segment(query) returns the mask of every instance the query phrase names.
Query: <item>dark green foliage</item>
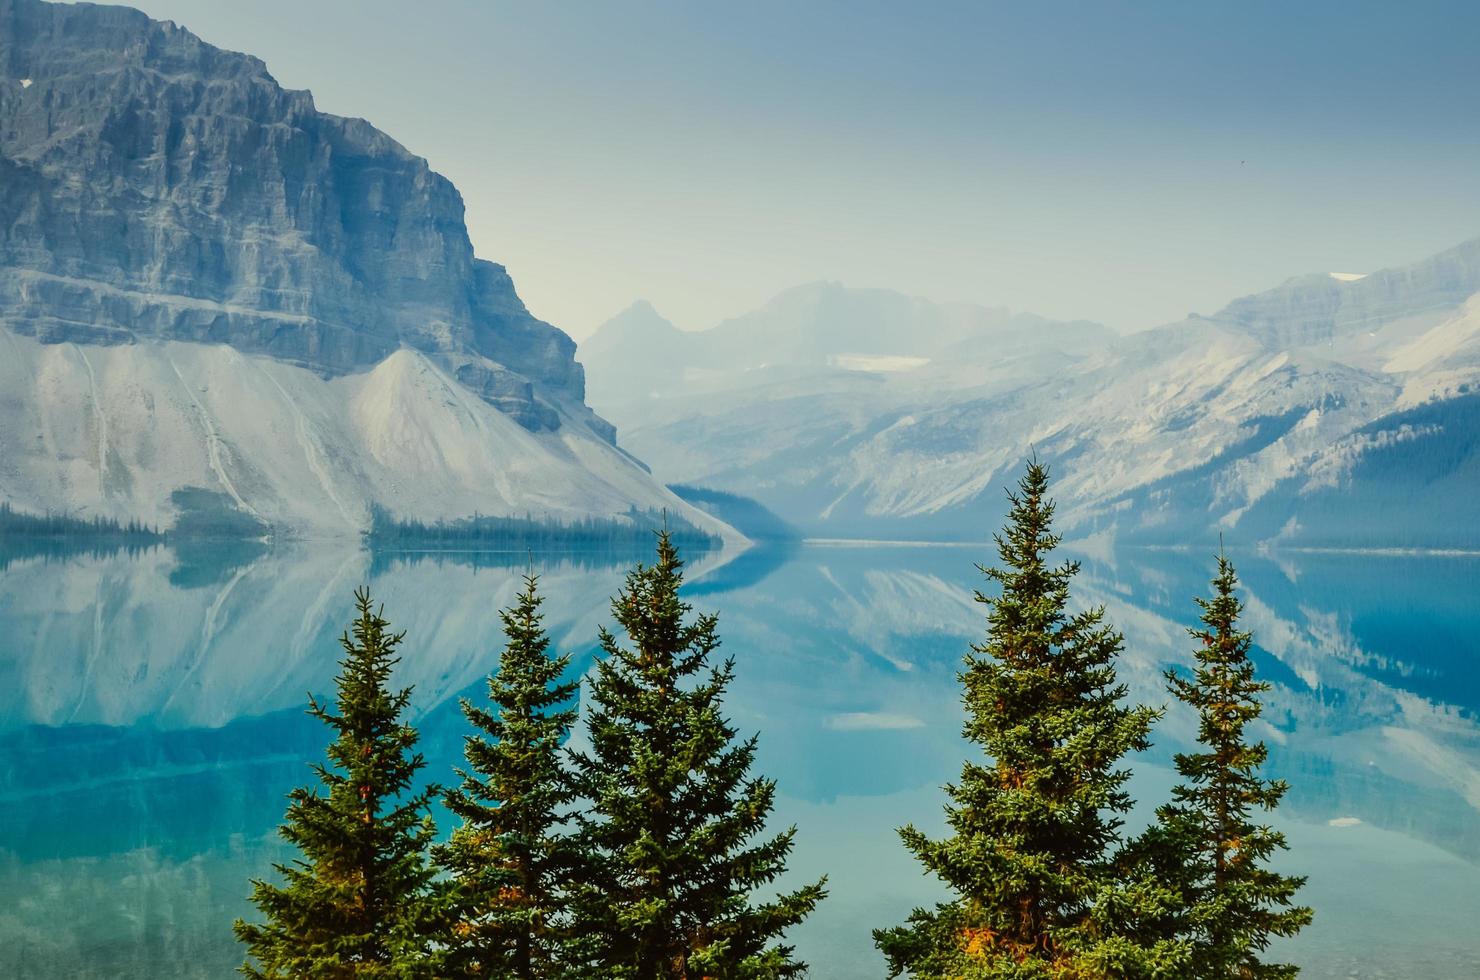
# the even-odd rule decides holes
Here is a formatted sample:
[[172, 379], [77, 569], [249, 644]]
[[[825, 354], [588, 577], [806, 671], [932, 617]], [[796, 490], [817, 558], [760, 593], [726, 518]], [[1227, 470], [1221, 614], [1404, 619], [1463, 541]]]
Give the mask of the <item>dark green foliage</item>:
[[64, 562], [82, 558], [102, 558], [122, 553], [132, 559], [163, 545], [150, 541], [141, 541], [105, 536], [101, 538], [64, 536], [0, 535], [0, 572], [8, 570], [13, 563], [37, 560], [44, 562]]
[[272, 529], [256, 517], [240, 508], [234, 499], [224, 492], [195, 487], [183, 487], [172, 492], [170, 500], [176, 511], [176, 520], [168, 535], [172, 541], [242, 541], [262, 538], [269, 535]]
[[713, 614], [685, 620], [692, 608], [678, 597], [683, 568], [670, 535], [660, 534], [656, 565], [635, 567], [613, 602], [613, 611], [631, 644], [629, 649], [603, 628], [601, 642], [605, 652], [591, 686], [590, 753], [576, 756], [578, 786], [592, 809], [580, 820], [585, 861], [576, 895], [575, 914], [586, 939], [584, 971], [587, 976], [636, 980], [788, 977], [804, 971], [780, 935], [808, 915], [824, 895], [822, 881], [756, 904], [751, 895], [783, 874], [795, 828], [756, 842], [774, 803], [775, 782], [749, 776], [757, 739], [735, 741], [736, 731], [721, 714], [723, 696], [733, 674], [733, 660], [712, 663], [719, 643]]
[[1292, 936], [1312, 920], [1312, 910], [1291, 904], [1304, 879], [1278, 874], [1267, 867], [1268, 859], [1287, 846], [1282, 834], [1254, 821], [1254, 811], [1275, 809], [1286, 790], [1284, 782], [1264, 780], [1259, 774], [1268, 754], [1263, 743], [1247, 741], [1245, 727], [1262, 713], [1261, 696], [1270, 686], [1256, 679], [1249, 653], [1251, 634], [1237, 629], [1242, 606], [1235, 593], [1237, 578], [1232, 564], [1220, 554], [1212, 599], [1199, 599], [1202, 627], [1188, 631], [1200, 644], [1190, 679], [1169, 670], [1167, 677], [1173, 695], [1198, 711], [1200, 752], [1177, 755], [1176, 767], [1184, 782], [1173, 789], [1173, 802], [1158, 809], [1158, 820], [1136, 848], [1152, 875], [1179, 888], [1182, 900], [1175, 913], [1152, 924], [1163, 935], [1177, 933], [1192, 939], [1193, 961], [1185, 975], [1200, 980], [1274, 980], [1295, 977], [1298, 967], [1262, 962], [1261, 957], [1273, 936]]
[[35, 515], [18, 511], [8, 502], [0, 502], [0, 540], [10, 536], [41, 538], [85, 538], [91, 540], [147, 545], [162, 540], [163, 536], [157, 529], [136, 520], [130, 520], [123, 523], [102, 517], [82, 518], [50, 513]]
[[374, 548], [408, 548], [469, 547], [512, 549], [522, 554], [532, 550], [541, 552], [575, 549], [646, 548], [656, 527], [671, 528], [675, 544], [702, 552], [719, 546], [722, 540], [675, 515], [632, 509], [623, 515], [603, 519], [589, 517], [567, 523], [524, 517], [502, 517], [482, 516], [430, 523], [396, 520], [378, 509], [372, 516], [372, 526], [365, 539]]
[[802, 536], [798, 529], [754, 499], [740, 495], [705, 487], [672, 484], [667, 488], [686, 502], [718, 518], [738, 530], [752, 541], [774, 542], [799, 540]]
[[915, 909], [906, 925], [874, 932], [893, 976], [906, 972], [916, 978], [1100, 978], [1130, 976], [1176, 977], [1185, 952], [1175, 940], [1143, 942], [1134, 935], [1137, 922], [1161, 909], [1170, 896], [1156, 884], [1126, 881], [1119, 867], [1122, 815], [1130, 808], [1123, 757], [1146, 746], [1156, 710], [1123, 705], [1126, 690], [1116, 679], [1115, 663], [1123, 637], [1104, 622], [1102, 608], [1071, 614], [1067, 608], [1076, 562], [1047, 563], [1060, 538], [1050, 528], [1054, 507], [1046, 496], [1048, 471], [1034, 460], [1014, 495], [1006, 528], [996, 537], [1001, 566], [981, 571], [1002, 589], [999, 598], [975, 595], [988, 609], [988, 639], [968, 653], [960, 677], [967, 718], [963, 735], [984, 750], [986, 761], [965, 763], [959, 785], [947, 785], [949, 837], [933, 841], [912, 826], [900, 830], [906, 847], [957, 896], [932, 910]]
[[331, 727], [336, 737], [327, 750], [329, 765], [314, 765], [324, 796], [310, 788], [294, 789], [281, 834], [303, 854], [290, 865], [277, 865], [283, 886], [255, 880], [252, 900], [267, 921], [262, 925], [237, 921], [235, 931], [251, 957], [240, 972], [253, 978], [336, 978], [413, 980], [442, 976], [436, 939], [444, 924], [443, 902], [426, 854], [435, 833], [427, 810], [436, 788], [412, 792], [423, 758], [414, 752], [418, 732], [404, 721], [411, 691], [387, 689], [402, 634], [392, 634], [364, 590], [356, 592], [358, 618], [341, 641], [345, 652], [337, 679], [337, 715], [310, 698], [309, 714]]
[[580, 684], [562, 682], [570, 656], [551, 658], [542, 622], [536, 576], [530, 574], [514, 608], [501, 612], [507, 641], [497, 673], [488, 679], [489, 709], [462, 700], [463, 712], [478, 731], [464, 742], [468, 771], [459, 770], [461, 786], [445, 795], [446, 806], [463, 821], [446, 844], [436, 848], [439, 863], [454, 875], [454, 924], [448, 961], [450, 976], [549, 978], [561, 975], [569, 925], [565, 900], [566, 882], [576, 864], [572, 840], [563, 828], [575, 796], [563, 766], [563, 743], [578, 713], [570, 704]]

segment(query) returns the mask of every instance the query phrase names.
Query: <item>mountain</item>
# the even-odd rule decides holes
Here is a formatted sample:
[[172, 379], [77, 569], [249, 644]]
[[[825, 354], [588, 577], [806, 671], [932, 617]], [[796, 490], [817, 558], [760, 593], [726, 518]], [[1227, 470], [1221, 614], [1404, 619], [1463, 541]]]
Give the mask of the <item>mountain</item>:
[[706, 331], [682, 331], [665, 319], [648, 302], [639, 302], [604, 324], [581, 346], [578, 356], [592, 370], [591, 403], [633, 432], [654, 425], [654, 419], [700, 411], [716, 394], [761, 389], [774, 384], [802, 385], [809, 390], [867, 387], [880, 378], [916, 369], [933, 362], [949, 364], [972, 354], [967, 345], [985, 339], [999, 348], [1058, 351], [1106, 342], [1114, 335], [1105, 327], [1088, 322], [1058, 323], [998, 308], [941, 304], [887, 290], [850, 288], [834, 282], [818, 282], [787, 290], [757, 311], [725, 321]]
[[562, 518], [682, 505], [615, 445], [615, 430], [584, 404], [584, 378], [570, 337], [527, 311], [504, 268], [474, 256], [457, 190], [416, 156], [368, 123], [319, 112], [309, 92], [283, 90], [257, 58], [214, 48], [180, 27], [123, 7], [0, 0], [0, 350], [0, 497], [21, 508], [173, 523], [179, 491], [198, 487], [275, 529], [308, 532], [364, 529], [374, 509], [420, 519], [529, 512]]
[[[906, 533], [948, 534], [961, 518], [939, 507], [940, 527], [930, 527], [900, 501], [868, 500], [857, 493], [859, 455], [889, 437], [888, 429], [917, 412], [942, 409], [941, 424], [950, 424], [949, 408], [1017, 389], [1023, 381], [1111, 346], [1117, 336], [1105, 326], [1085, 321], [1061, 322], [999, 308], [939, 303], [883, 289], [858, 289], [824, 281], [787, 290], [758, 310], [703, 331], [682, 332], [642, 302], [602, 326], [577, 352], [594, 379], [591, 403], [620, 426], [625, 441], [668, 482], [752, 496], [807, 533], [849, 536]], [[888, 472], [876, 466], [874, 491], [881, 497], [897, 494], [888, 484], [897, 475], [912, 483], [912, 470], [907, 466]], [[909, 494], [927, 489], [916, 483]]]
[[[1002, 516], [1002, 492], [1031, 451], [1055, 465], [1063, 520], [1073, 533], [1160, 544], [1207, 542], [1220, 531], [1239, 541], [1322, 547], [1476, 547], [1480, 538], [1480, 255], [1480, 239], [1418, 263], [1365, 275], [1324, 274], [1300, 277], [1264, 293], [1235, 300], [1219, 312], [1119, 338], [1079, 325], [1036, 323], [1017, 330], [981, 318], [961, 335], [925, 328], [892, 304], [893, 332], [871, 325], [860, 337], [889, 336], [891, 345], [850, 360], [831, 354], [833, 369], [786, 377], [737, 363], [712, 382], [683, 359], [641, 401], [602, 392], [594, 403], [624, 428], [626, 442], [665, 480], [750, 495], [811, 534], [981, 538]], [[773, 305], [710, 332], [750, 330], [760, 352], [786, 322]], [[579, 355], [595, 374], [616, 362], [605, 327]], [[619, 357], [633, 363], [655, 355], [629, 347]], [[847, 330], [829, 326], [836, 347]]]

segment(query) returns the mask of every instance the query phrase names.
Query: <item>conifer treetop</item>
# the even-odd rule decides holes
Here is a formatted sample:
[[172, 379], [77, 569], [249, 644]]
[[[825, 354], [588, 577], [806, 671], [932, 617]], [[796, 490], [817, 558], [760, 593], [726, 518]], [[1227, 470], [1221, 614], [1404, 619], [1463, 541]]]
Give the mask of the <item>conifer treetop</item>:
[[1061, 537], [1053, 530], [1048, 468], [1034, 458], [1009, 499], [1007, 524], [995, 538], [1000, 565], [979, 568], [998, 593], [975, 592], [975, 599], [987, 608], [987, 638], [969, 649], [960, 675], [965, 710], [964, 737], [981, 749], [985, 759], [965, 761], [959, 783], [946, 785], [948, 837], [935, 841], [910, 825], [899, 831], [908, 850], [956, 896], [952, 901], [913, 912], [906, 925], [874, 932], [893, 974], [927, 978], [1132, 976], [1171, 970], [1183, 955], [1175, 943], [1139, 943], [1133, 927], [1145, 904], [1157, 905], [1165, 898], [1153, 890], [1138, 890], [1121, 879], [1117, 862], [1123, 817], [1133, 803], [1126, 791], [1125, 754], [1147, 747], [1156, 709], [1125, 704], [1126, 690], [1115, 674], [1124, 639], [1104, 620], [1104, 609], [1070, 610], [1070, 584], [1080, 568], [1076, 562], [1051, 563]]
[[1198, 645], [1190, 677], [1169, 669], [1166, 674], [1171, 693], [1198, 712], [1200, 751], [1177, 754], [1175, 762], [1183, 781], [1172, 790], [1173, 801], [1160, 809], [1158, 825], [1148, 836], [1149, 846], [1171, 850], [1162, 860], [1182, 882], [1187, 898], [1186, 929], [1194, 934], [1194, 977], [1284, 980], [1299, 972], [1293, 965], [1263, 962], [1262, 957], [1274, 937], [1291, 937], [1312, 920], [1312, 910], [1292, 903], [1305, 878], [1280, 874], [1267, 866], [1271, 858], [1288, 848], [1283, 834], [1256, 820], [1257, 813], [1274, 811], [1288, 789], [1285, 781], [1265, 779], [1261, 773], [1269, 755], [1265, 743], [1248, 739], [1246, 728], [1262, 715], [1262, 697], [1272, 685], [1257, 679], [1251, 655], [1252, 634], [1238, 627], [1243, 605], [1236, 593], [1238, 581], [1232, 562], [1220, 552], [1210, 598], [1197, 598], [1201, 624], [1188, 630]]
[[696, 614], [680, 597], [683, 564], [667, 532], [658, 534], [656, 563], [634, 567], [611, 606], [627, 642], [602, 629], [602, 652], [590, 688], [590, 751], [576, 756], [579, 785], [592, 810], [580, 818], [587, 857], [577, 909], [591, 936], [589, 963], [595, 974], [637, 980], [727, 977], [764, 979], [797, 975], [805, 970], [781, 938], [784, 931], [803, 919], [823, 897], [822, 882], [757, 902], [753, 893], [777, 881], [793, 846], [795, 827], [763, 837], [776, 792], [774, 781], [751, 775], [757, 738], [741, 739], [722, 711], [724, 695], [734, 675], [734, 659], [713, 660], [720, 643], [714, 614]]
[[322, 794], [309, 786], [293, 789], [281, 835], [302, 854], [291, 864], [275, 865], [284, 885], [254, 880], [252, 900], [268, 921], [260, 925], [237, 921], [235, 931], [252, 956], [240, 971], [253, 979], [345, 976], [410, 980], [437, 976], [440, 969], [438, 941], [446, 907], [426, 852], [435, 834], [428, 811], [436, 786], [415, 790], [416, 775], [424, 766], [415, 728], [404, 720], [412, 690], [388, 687], [404, 634], [393, 632], [365, 589], [355, 592], [357, 616], [350, 631], [340, 638], [344, 652], [336, 682], [337, 699], [333, 710], [310, 695], [308, 713], [326, 724], [336, 736], [327, 749], [328, 764], [312, 765]]
[[466, 769], [456, 769], [461, 783], [446, 795], [445, 802], [462, 823], [435, 853], [454, 878], [453, 902], [457, 920], [447, 957], [456, 975], [551, 979], [563, 975], [572, 929], [567, 906], [568, 878], [578, 862], [568, 824], [576, 795], [564, 766], [563, 744], [577, 715], [573, 704], [579, 682], [563, 680], [571, 658], [549, 655], [550, 642], [543, 626], [537, 575], [531, 569], [513, 606], [500, 612], [506, 639], [498, 670], [488, 678], [486, 706], [463, 699], [461, 708], [475, 731], [465, 738]]

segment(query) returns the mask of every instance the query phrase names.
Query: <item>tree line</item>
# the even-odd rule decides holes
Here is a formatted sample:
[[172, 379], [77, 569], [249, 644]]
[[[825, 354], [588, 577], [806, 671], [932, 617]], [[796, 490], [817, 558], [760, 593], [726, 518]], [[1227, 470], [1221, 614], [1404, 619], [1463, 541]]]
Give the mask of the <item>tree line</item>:
[[404, 548], [498, 548], [518, 551], [568, 549], [608, 549], [646, 547], [651, 541], [650, 527], [664, 526], [677, 547], [693, 551], [708, 551], [721, 545], [721, 538], [676, 514], [629, 507], [628, 512], [610, 517], [585, 517], [567, 522], [527, 514], [521, 517], [478, 515], [458, 519], [429, 522], [394, 518], [381, 508], [373, 509], [371, 527], [363, 537], [373, 549]]
[[[249, 955], [241, 972], [255, 978], [624, 978], [628, 980], [765, 980], [806, 974], [786, 935], [825, 899], [826, 879], [778, 892], [796, 830], [767, 831], [777, 785], [752, 773], [757, 738], [741, 736], [721, 709], [736, 663], [718, 655], [717, 619], [682, 601], [683, 564], [670, 533], [662, 532], [653, 564], [633, 567], [611, 605], [622, 635], [600, 630], [601, 655], [587, 683], [583, 747], [568, 739], [580, 720], [569, 656], [551, 653], [532, 571], [514, 605], [501, 613], [507, 644], [482, 702], [462, 701], [470, 732], [451, 787], [419, 786], [425, 763], [406, 717], [411, 691], [390, 684], [404, 634], [394, 632], [366, 590], [358, 591], [332, 707], [310, 698], [309, 710], [334, 736], [313, 786], [293, 790], [282, 833], [300, 855], [252, 888], [261, 921], [234, 926]], [[1168, 692], [1199, 715], [1198, 749], [1175, 757], [1180, 781], [1146, 830], [1130, 834], [1127, 754], [1147, 748], [1160, 708], [1130, 703], [1115, 669], [1125, 643], [1100, 608], [1071, 612], [1072, 561], [1058, 562], [1047, 469], [1034, 460], [1019, 484], [997, 544], [998, 564], [980, 569], [995, 589], [974, 596], [986, 609], [986, 636], [968, 650], [960, 673], [967, 740], [980, 750], [945, 789], [948, 834], [938, 840], [905, 826], [901, 842], [952, 896], [872, 935], [891, 975], [921, 979], [1293, 978], [1297, 967], [1268, 960], [1271, 940], [1296, 934], [1312, 917], [1294, 898], [1303, 881], [1271, 866], [1287, 842], [1260, 817], [1276, 807], [1287, 787], [1262, 775], [1266, 748], [1247, 734], [1269, 685], [1255, 678], [1233, 565], [1220, 553], [1209, 599], [1199, 599], [1193, 667], [1167, 673]], [[429, 810], [440, 798], [459, 824], [440, 842]]]
[[32, 514], [15, 510], [8, 501], [0, 501], [0, 539], [8, 536], [54, 538], [81, 538], [91, 540], [121, 540], [136, 543], [152, 543], [162, 540], [164, 535], [158, 528], [136, 520], [121, 522], [103, 517], [83, 518], [57, 513]]

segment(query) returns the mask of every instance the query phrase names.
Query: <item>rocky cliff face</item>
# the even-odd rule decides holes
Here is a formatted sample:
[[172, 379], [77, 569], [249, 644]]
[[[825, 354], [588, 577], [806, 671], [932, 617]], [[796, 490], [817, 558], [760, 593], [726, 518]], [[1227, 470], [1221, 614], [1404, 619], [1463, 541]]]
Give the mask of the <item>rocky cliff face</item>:
[[243, 526], [299, 537], [356, 535], [380, 513], [421, 521], [528, 514], [559, 522], [666, 508], [701, 526], [728, 530], [675, 497], [614, 443], [614, 429], [584, 404], [584, 377], [569, 337], [526, 311], [503, 267], [474, 258], [458, 192], [423, 161], [365, 122], [319, 113], [307, 92], [284, 91], [256, 58], [215, 49], [184, 30], [126, 8], [0, 0], [0, 500], [23, 512], [56, 512], [177, 527], [202, 500]]
[[48, 343], [123, 344], [149, 339], [221, 343], [337, 377], [377, 363], [402, 346], [423, 352], [480, 396], [533, 431], [554, 429], [572, 417], [609, 440], [613, 430], [583, 407], [583, 375], [569, 337], [527, 312], [503, 267], [474, 257], [458, 191], [420, 159], [366, 122], [317, 112], [309, 92], [281, 89], [257, 58], [217, 49], [177, 26], [120, 7], [0, 0], [0, 325]]
[[1452, 309], [1480, 289], [1480, 238], [1461, 244], [1413, 265], [1381, 271], [1354, 279], [1338, 274], [1316, 274], [1297, 277], [1272, 290], [1235, 300], [1210, 319], [1256, 336], [1268, 349], [1281, 350], [1336, 340], [1362, 331], [1369, 331], [1392, 320]]

